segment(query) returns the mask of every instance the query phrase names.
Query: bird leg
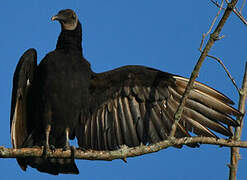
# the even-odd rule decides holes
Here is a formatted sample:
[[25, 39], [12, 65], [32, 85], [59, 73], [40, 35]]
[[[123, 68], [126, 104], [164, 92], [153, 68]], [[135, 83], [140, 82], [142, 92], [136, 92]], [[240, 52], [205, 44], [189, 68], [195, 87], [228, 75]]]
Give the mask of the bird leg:
[[66, 128], [65, 131], [66, 138], [66, 142], [64, 147], [63, 150], [65, 151], [70, 149], [71, 151], [71, 158], [74, 162], [75, 153], [76, 149], [75, 146], [70, 146], [69, 141], [69, 128]]
[[69, 138], [69, 128], [67, 128], [65, 129], [66, 141], [65, 146], [63, 148], [64, 152], [65, 151], [70, 149]]
[[51, 129], [51, 125], [47, 125], [47, 126], [45, 130], [45, 141], [43, 155], [46, 159], [47, 157], [47, 152], [50, 148], [49, 143], [49, 137]]

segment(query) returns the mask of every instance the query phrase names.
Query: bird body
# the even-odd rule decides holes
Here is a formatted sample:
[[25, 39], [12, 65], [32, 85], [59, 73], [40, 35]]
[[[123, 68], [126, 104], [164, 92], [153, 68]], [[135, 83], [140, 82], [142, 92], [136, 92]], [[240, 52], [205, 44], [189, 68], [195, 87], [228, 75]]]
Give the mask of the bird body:
[[43, 118], [46, 122], [43, 124], [54, 124], [54, 128], [56, 129], [53, 134], [59, 137], [63, 135], [65, 131], [64, 127], [65, 128], [69, 128], [72, 134], [74, 128], [76, 124], [79, 119], [79, 115], [82, 107], [81, 100], [86, 104], [88, 95], [89, 77], [90, 73], [88, 65], [83, 59], [80, 54], [72, 54], [63, 50], [58, 50], [50, 53], [42, 60], [37, 69], [37, 81], [39, 92], [38, 98], [39, 106], [39, 112], [41, 108], [44, 111], [40, 114], [47, 114], [46, 110], [47, 111], [51, 111], [51, 118]]
[[[29, 118], [24, 117], [21, 119], [27, 119], [28, 126], [26, 128], [28, 132], [22, 139], [22, 143], [19, 147], [44, 146], [44, 157], [46, 154], [48, 149], [52, 148], [64, 148], [66, 151], [69, 147], [69, 138], [74, 139], [75, 135], [74, 130], [79, 121], [79, 117], [83, 106], [87, 105], [88, 96], [89, 77], [91, 73], [89, 63], [82, 57], [81, 38], [81, 27], [79, 23], [76, 23], [77, 25], [73, 31], [64, 29], [60, 34], [58, 40], [55, 50], [47, 54], [38, 66], [34, 61], [30, 63], [35, 67], [33, 78], [33, 82], [29, 91], [30, 104], [27, 104], [27, 114], [31, 114]], [[27, 164], [43, 172], [47, 172], [52, 174], [65, 173], [71, 173], [78, 174], [78, 170], [73, 160], [65, 160], [61, 159], [57, 160], [52, 159], [28, 158], [24, 160], [19, 158], [19, 163], [25, 171]], [[24, 55], [23, 60], [30, 57], [29, 52]], [[63, 17], [63, 11], [56, 17], [58, 18]], [[36, 50], [31, 50], [30, 53], [36, 54]], [[16, 134], [21, 133], [15, 128]], [[33, 112], [29, 112], [30, 107], [32, 107]], [[17, 127], [14, 123], [13, 127]], [[26, 68], [24, 66], [19, 68]], [[81, 103], [82, 100], [84, 104]]]
[[[179, 103], [188, 82], [187, 78], [143, 66], [126, 66], [102, 73], [95, 73], [91, 70], [90, 65], [83, 55], [82, 50], [82, 32], [81, 25], [76, 14], [70, 9], [58, 11], [60, 12], [51, 18], [60, 22], [62, 30], [59, 36], [55, 50], [47, 54], [37, 67], [36, 51], [32, 49], [27, 50], [20, 59], [14, 75], [11, 110], [11, 137], [13, 148], [44, 146], [44, 158], [18, 158], [17, 160], [22, 169], [26, 170], [28, 165], [37, 169], [42, 172], [53, 174], [66, 173], [79, 174], [73, 159], [60, 159], [46, 158], [47, 150], [55, 148], [69, 149], [69, 139], [77, 138], [79, 147], [84, 149], [103, 150], [113, 150], [125, 145], [132, 147], [151, 144], [167, 139], [174, 121], [174, 116]], [[225, 136], [233, 136], [228, 126], [237, 127], [238, 123], [231, 117], [241, 114], [232, 107], [233, 102], [223, 94], [199, 82], [195, 82], [193, 91], [191, 91], [176, 131], [175, 137], [189, 137], [194, 134], [200, 136], [217, 137], [216, 132]], [[199, 144], [189, 144], [190, 147], [197, 147]]]

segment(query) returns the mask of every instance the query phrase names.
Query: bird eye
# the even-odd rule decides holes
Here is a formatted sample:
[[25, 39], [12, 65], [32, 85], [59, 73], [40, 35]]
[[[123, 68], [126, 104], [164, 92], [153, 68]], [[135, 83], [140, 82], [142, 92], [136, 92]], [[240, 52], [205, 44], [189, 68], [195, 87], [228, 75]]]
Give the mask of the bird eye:
[[76, 16], [73, 12], [72, 17], [74, 19], [76, 19]]

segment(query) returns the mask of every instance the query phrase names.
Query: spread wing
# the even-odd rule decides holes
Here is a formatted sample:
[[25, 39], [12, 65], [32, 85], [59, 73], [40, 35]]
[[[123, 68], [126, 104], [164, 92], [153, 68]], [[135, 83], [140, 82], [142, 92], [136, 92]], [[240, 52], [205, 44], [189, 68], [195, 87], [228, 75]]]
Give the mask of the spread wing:
[[[141, 66], [126, 66], [124, 67], [103, 73], [97, 74], [92, 78], [90, 89], [91, 99], [88, 107], [88, 111], [81, 112], [81, 119], [76, 131], [79, 146], [86, 149], [105, 150], [111, 150], [119, 148], [120, 145], [126, 145], [130, 147], [156, 142], [167, 139], [170, 133], [174, 115], [189, 79]], [[234, 103], [221, 93], [199, 82], [195, 82], [194, 88], [191, 92], [175, 135], [177, 137], [185, 137], [190, 136], [190, 131], [199, 136], [216, 137], [215, 132], [228, 136], [232, 135], [227, 126], [237, 126], [236, 122], [230, 115], [236, 116], [240, 113], [229, 105]], [[196, 146], [196, 143], [189, 146]]]
[[[13, 148], [19, 148], [21, 147], [28, 136], [30, 132], [29, 132], [31, 128], [30, 125], [31, 125], [29, 121], [28, 122], [28, 117], [31, 113], [30, 98], [29, 99], [30, 93], [30, 89], [32, 88], [32, 84], [37, 65], [37, 57], [36, 50], [34, 49], [28, 49], [22, 56], [19, 61], [15, 71], [14, 73], [13, 82], [12, 96], [11, 109], [10, 121], [11, 133], [11, 141]], [[18, 162], [23, 169], [25, 169], [25, 167], [21, 165], [20, 159]]]

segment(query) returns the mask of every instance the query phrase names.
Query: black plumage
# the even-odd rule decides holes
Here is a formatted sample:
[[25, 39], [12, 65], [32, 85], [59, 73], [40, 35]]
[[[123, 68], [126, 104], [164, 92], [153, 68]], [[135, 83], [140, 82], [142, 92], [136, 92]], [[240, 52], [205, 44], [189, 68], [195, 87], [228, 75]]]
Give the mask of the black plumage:
[[[90, 82], [89, 92], [91, 100], [89, 106], [89, 110], [86, 114], [82, 114], [80, 124], [76, 130], [79, 146], [87, 149], [106, 150], [111, 150], [116, 149], [125, 144], [130, 147], [137, 146], [143, 144], [154, 143], [166, 139], [169, 135], [173, 121], [174, 114], [179, 104], [180, 100], [188, 82], [188, 79], [179, 76], [142, 66], [126, 66], [114, 70], [99, 74], [93, 73]], [[211, 130], [226, 136], [232, 136], [231, 131], [224, 124], [230, 126], [238, 126], [237, 122], [230, 116], [240, 115], [238, 111], [229, 105], [234, 103], [225, 96], [217, 91], [199, 82], [195, 82], [194, 88], [191, 92], [176, 132], [176, 137], [185, 137], [190, 136], [189, 131], [199, 136], [218, 137]], [[191, 144], [190, 146], [194, 147], [198, 144]]]
[[[32, 77], [33, 81], [29, 86], [30, 87], [29, 98], [25, 98], [31, 103], [27, 104], [27, 114], [31, 114], [29, 118], [24, 117], [21, 119], [27, 119], [27, 127], [25, 128], [28, 133], [21, 135], [22, 130], [17, 128], [14, 120], [12, 123], [12, 139], [16, 139], [20, 134], [22, 138], [19, 145], [13, 147], [21, 147], [40, 146], [44, 145], [44, 157], [49, 147], [69, 149], [69, 138], [73, 139], [75, 135], [74, 129], [79, 119], [81, 111], [87, 103], [83, 104], [80, 102], [86, 102], [88, 97], [89, 75], [90, 77], [89, 64], [83, 60], [81, 42], [81, 26], [75, 13], [70, 10], [63, 10], [51, 19], [60, 21], [62, 26], [62, 31], [58, 39], [56, 49], [45, 56], [38, 66], [36, 64], [36, 56], [31, 56], [37, 52], [34, 49], [28, 50], [21, 59], [22, 64], [17, 66], [16, 73], [21, 77], [27, 75], [23, 71], [30, 63], [34, 68], [30, 70], [35, 72]], [[65, 173], [71, 173], [78, 174], [79, 172], [73, 160], [32, 158], [17, 160], [25, 171], [27, 165], [34, 167], [43, 172], [47, 172], [52, 174]], [[22, 81], [18, 81], [22, 84], [13, 88], [13, 92], [18, 91], [22, 86], [26, 86], [29, 76]], [[15, 102], [17, 99], [13, 95], [12, 113], [16, 107]], [[12, 116], [19, 116], [19, 113]], [[14, 83], [17, 81], [14, 79]]]
[[[158, 142], [168, 138], [173, 122], [173, 117], [189, 79], [143, 66], [127, 66], [103, 73], [95, 73], [91, 70], [90, 65], [83, 56], [81, 43], [82, 39], [81, 25], [75, 13], [70, 8], [59, 12], [52, 20], [58, 20], [62, 28], [55, 50], [46, 55], [38, 66], [36, 60], [36, 51], [31, 49], [24, 53], [18, 64], [14, 75], [11, 112], [11, 140], [14, 148], [38, 146], [44, 145], [45, 151], [51, 147], [68, 149], [70, 140], [77, 136], [79, 146], [85, 149], [106, 150], [118, 149], [122, 144], [131, 147]], [[195, 82], [194, 88], [191, 92], [175, 135], [177, 137], [189, 137], [191, 132], [199, 136], [217, 137], [213, 131], [226, 136], [233, 136], [228, 126], [235, 126], [239, 124], [230, 116], [236, 116], [240, 114], [237, 110], [232, 107], [233, 102], [221, 93], [199, 82]], [[64, 173], [79, 173], [73, 160], [41, 158], [20, 158], [16, 160], [25, 171], [27, 164], [41, 171], [53, 174]], [[189, 146], [194, 147], [198, 144], [190, 144]]]

